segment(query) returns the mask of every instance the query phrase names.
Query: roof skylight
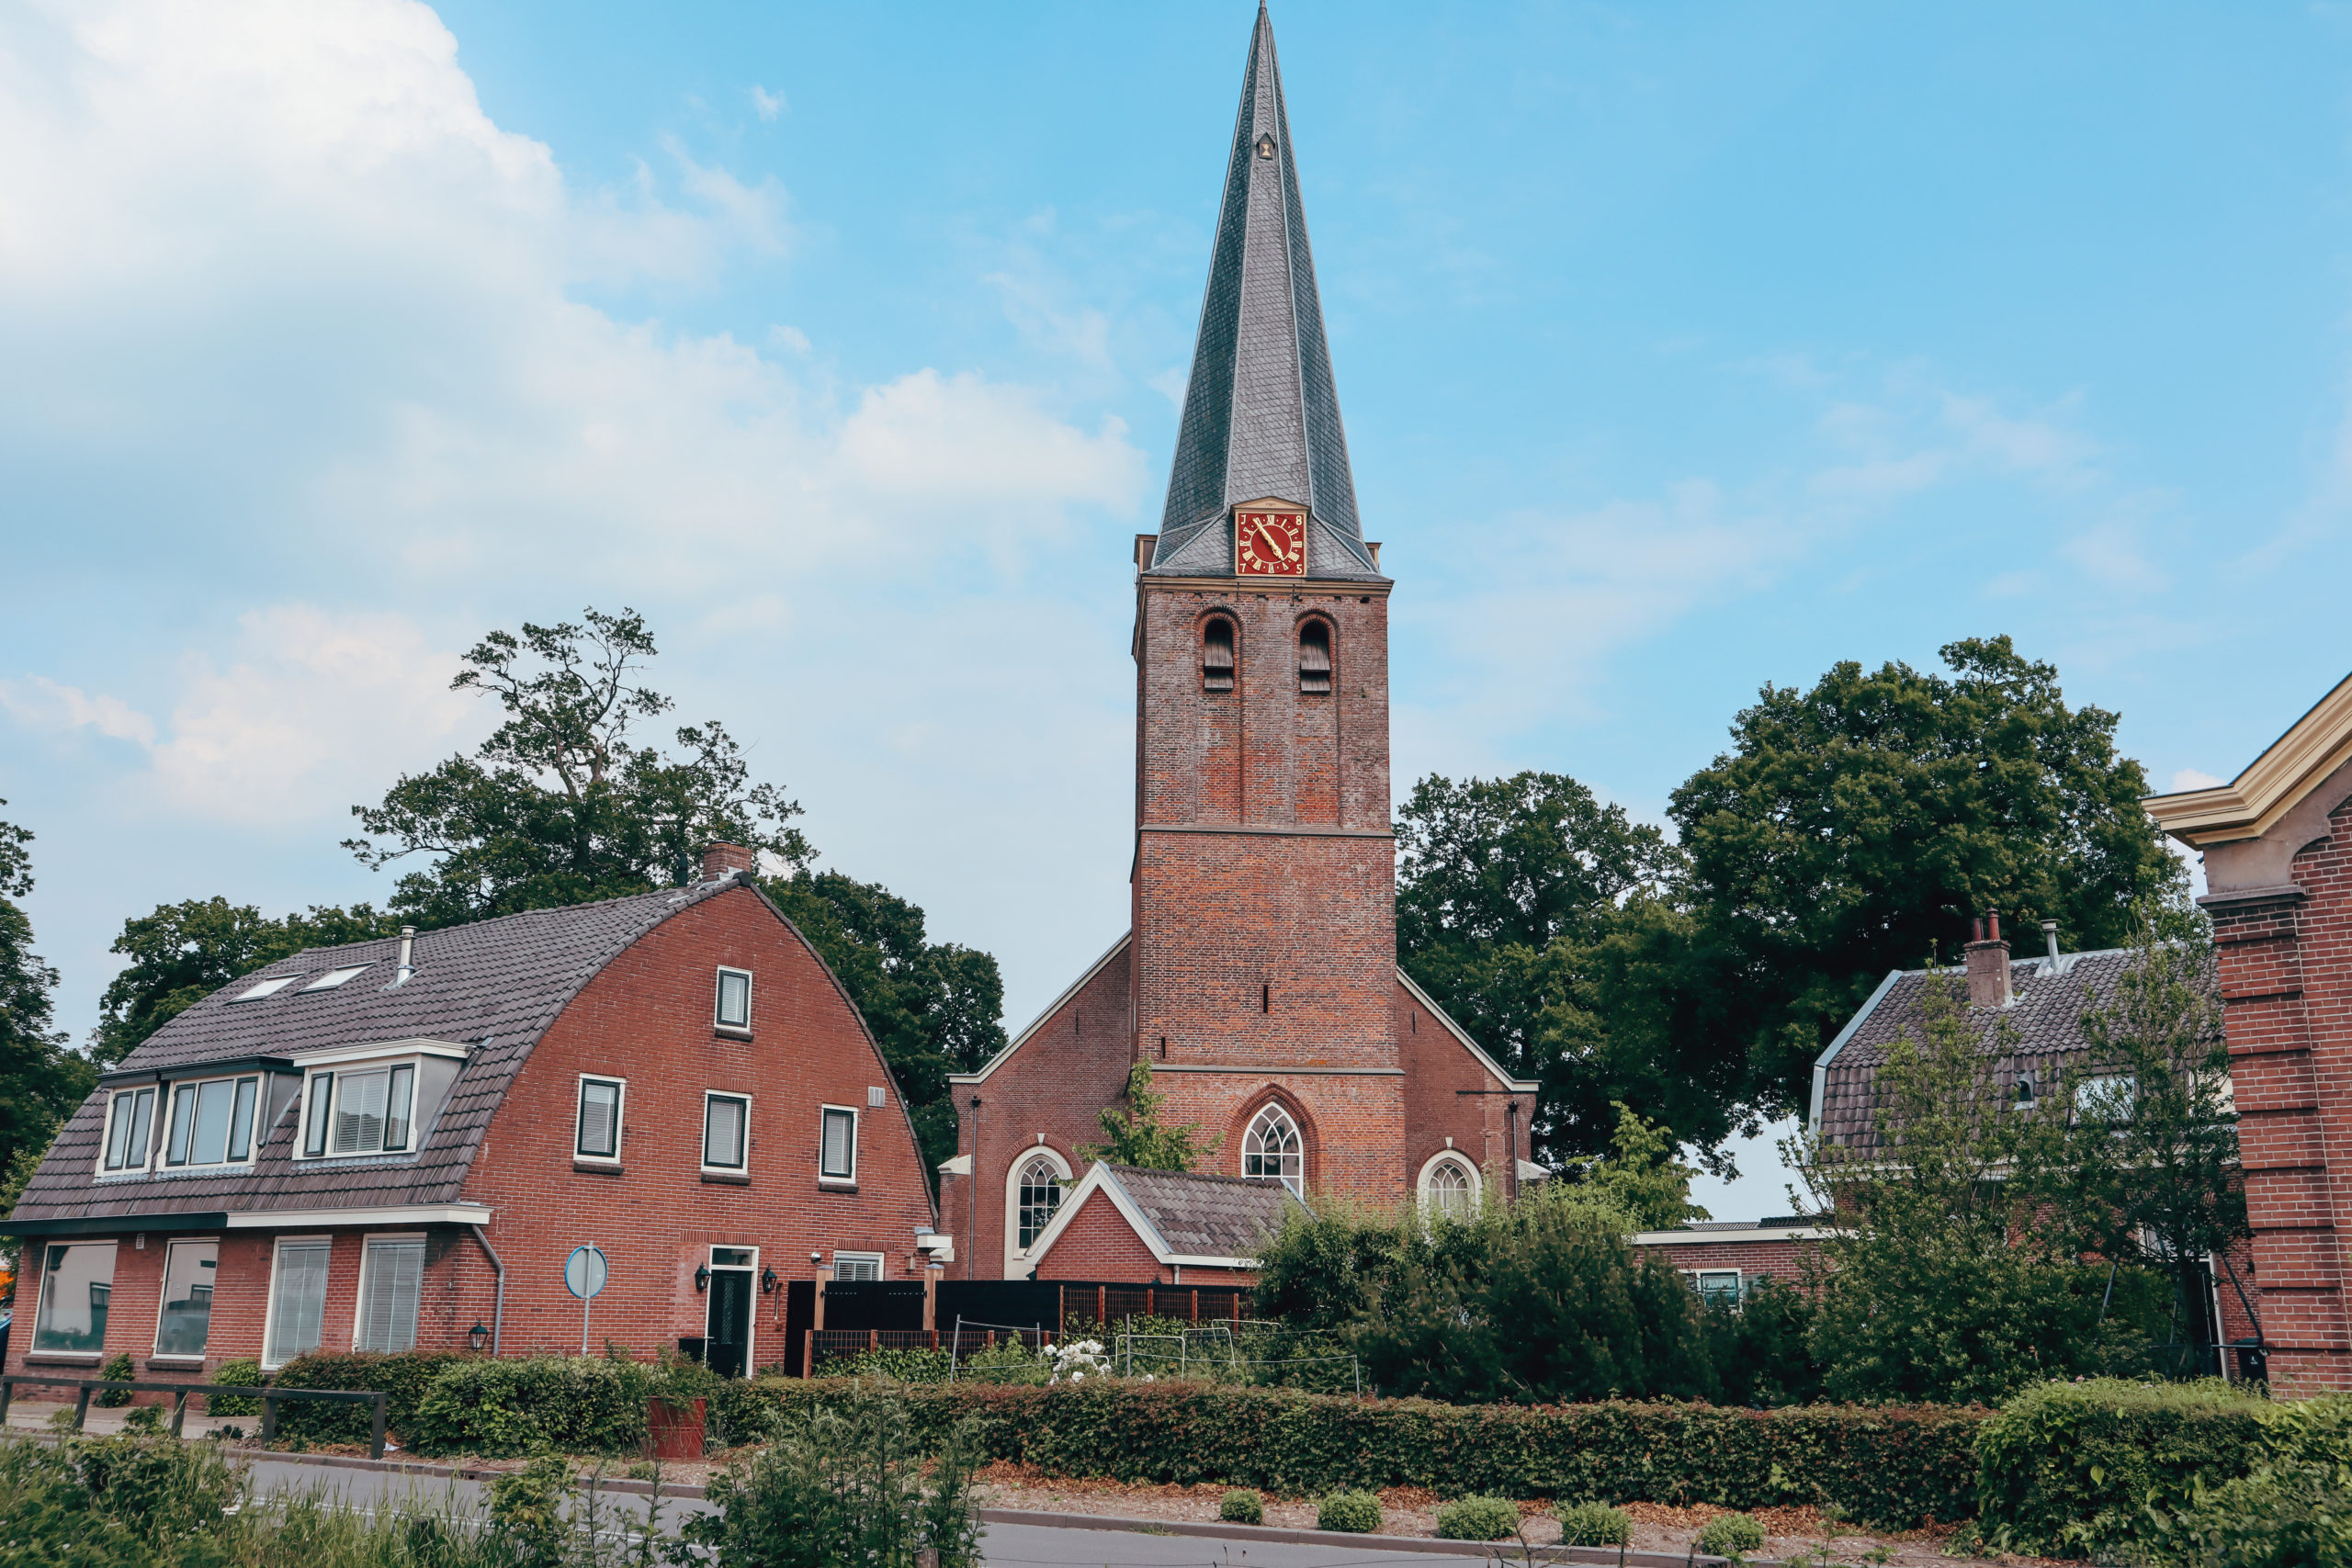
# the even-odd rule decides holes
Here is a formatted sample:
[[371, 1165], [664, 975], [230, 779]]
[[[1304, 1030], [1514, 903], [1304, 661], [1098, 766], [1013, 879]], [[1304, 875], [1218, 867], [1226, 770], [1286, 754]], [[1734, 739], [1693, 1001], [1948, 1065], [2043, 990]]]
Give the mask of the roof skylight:
[[299, 974], [275, 977], [262, 981], [232, 998], [232, 1002], [244, 1002], [261, 999], [272, 996], [295, 983], [302, 977]]
[[332, 969], [302, 987], [304, 992], [318, 991], [338, 987], [365, 971], [369, 965], [364, 964]]

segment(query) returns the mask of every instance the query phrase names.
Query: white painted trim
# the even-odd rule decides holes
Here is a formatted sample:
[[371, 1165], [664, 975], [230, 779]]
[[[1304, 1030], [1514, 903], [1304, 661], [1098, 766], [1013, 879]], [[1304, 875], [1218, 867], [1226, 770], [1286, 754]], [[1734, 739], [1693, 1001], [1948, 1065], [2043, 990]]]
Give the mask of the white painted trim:
[[[366, 1056], [334, 1065], [304, 1061], [296, 1100], [298, 1118], [289, 1160], [325, 1167], [342, 1161], [413, 1157], [420, 1153], [424, 1132], [417, 1113], [421, 1062], [425, 1055], [447, 1056], [445, 1051], [413, 1051], [384, 1057]], [[412, 1068], [406, 1141], [401, 1148], [335, 1152], [333, 1146], [333, 1117], [349, 1075], [343, 1069], [356, 1062], [368, 1073], [381, 1067], [387, 1075], [386, 1123], [390, 1122], [390, 1075], [402, 1066]], [[331, 1125], [321, 1154], [308, 1154], [310, 1124], [313, 1105], [312, 1084], [321, 1072], [333, 1073], [326, 1112]], [[258, 1129], [254, 1145], [256, 1159], [261, 1141]]]
[[[184, 1247], [211, 1246], [215, 1252], [215, 1286], [217, 1298], [219, 1242], [210, 1236], [167, 1238], [164, 1247], [164, 1266], [158, 1276], [158, 1290], [155, 1333], [151, 1344], [159, 1348], [163, 1315], [167, 1301], [172, 1256], [175, 1249]], [[189, 1360], [200, 1365], [206, 1359], [206, 1351], [164, 1353], [158, 1348], [152, 1350], [153, 1358], [171, 1360]], [[209, 1322], [208, 1313], [207, 1345], [209, 1348]]]
[[[820, 1137], [818, 1176], [820, 1183], [854, 1186], [857, 1180], [859, 1126], [860, 1111], [858, 1107], [820, 1102]], [[826, 1112], [842, 1111], [851, 1117], [849, 1150], [850, 1157], [849, 1169], [846, 1174], [829, 1174], [824, 1168], [824, 1126]]]
[[[1025, 1266], [1044, 1238], [1045, 1232], [1025, 1249], [1017, 1245], [1021, 1174], [1035, 1158], [1046, 1158], [1066, 1186], [1075, 1175], [1069, 1159], [1048, 1145], [1033, 1145], [1020, 1149], [1008, 1168], [1004, 1191], [1005, 1203], [1003, 1242], [1005, 1280], [1025, 1278]], [[1068, 1191], [1056, 1206], [1056, 1215], [1069, 1200]]]
[[1679, 1247], [1750, 1244], [1782, 1241], [1815, 1241], [1846, 1234], [1831, 1227], [1802, 1226], [1798, 1227], [1749, 1228], [1700, 1232], [1681, 1230], [1647, 1231], [1635, 1234], [1631, 1238], [1633, 1245], [1645, 1247]]
[[1232, 1269], [1254, 1269], [1258, 1265], [1255, 1258], [1183, 1255], [1176, 1254], [1103, 1161], [1096, 1161], [1070, 1194], [1062, 1201], [1054, 1219], [1031, 1249], [1030, 1256], [1043, 1260], [1089, 1200], [1098, 1190], [1105, 1195], [1159, 1262], [1169, 1266], [1212, 1267]]
[[[169, 1104], [168, 1084], [161, 1081], [148, 1084], [130, 1084], [107, 1089], [107, 1102], [93, 1168], [95, 1180], [119, 1179], [151, 1173], [155, 1166], [162, 1116], [157, 1112]], [[120, 1113], [120, 1102], [143, 1091], [150, 1093], [157, 1110], [151, 1110], [144, 1156], [136, 1165], [127, 1162], [124, 1166], [109, 1171], [105, 1163], [116, 1119]], [[256, 1128], [255, 1145], [260, 1141]]]
[[[582, 1072], [576, 1075], [574, 1114], [572, 1120], [572, 1157], [575, 1162], [619, 1167], [624, 1161], [628, 1078], [617, 1075]], [[609, 1156], [582, 1154], [580, 1148], [580, 1134], [585, 1086], [591, 1080], [619, 1086], [619, 1093], [615, 1109], [613, 1154]]]
[[464, 1061], [470, 1055], [471, 1046], [424, 1037], [417, 1037], [388, 1042], [293, 1055], [294, 1068], [306, 1073], [311, 1068], [385, 1057], [430, 1055]]
[[1415, 983], [1400, 965], [1396, 970], [1398, 979], [1409, 995], [1464, 1048], [1471, 1054], [1498, 1084], [1512, 1093], [1532, 1094], [1540, 1090], [1540, 1082], [1510, 1079], [1499, 1065], [1489, 1055]]
[[1131, 939], [1130, 933], [1125, 933], [1087, 969], [1077, 981], [1057, 996], [1002, 1050], [976, 1074], [950, 1074], [948, 1082], [957, 1085], [977, 1085], [984, 1082], [1098, 975], [1104, 967], [1127, 948]]
[[[275, 1371], [288, 1363], [285, 1360], [272, 1362], [269, 1359], [276, 1312], [276, 1286], [278, 1281], [283, 1248], [288, 1245], [325, 1245], [328, 1248], [328, 1291], [332, 1291], [333, 1237], [329, 1235], [305, 1235], [275, 1237], [272, 1246], [272, 1264], [266, 1288], [264, 1330], [257, 1362], [266, 1371]], [[322, 1300], [320, 1349], [323, 1350], [323, 1303]]]
[[[273, 1074], [254, 1070], [225, 1074], [204, 1073], [184, 1077], [170, 1077], [159, 1076], [156, 1118], [151, 1128], [150, 1170], [156, 1171], [248, 1171], [255, 1163], [268, 1129], [261, 1122], [266, 1110], [266, 1081]], [[249, 1129], [246, 1156], [200, 1163], [191, 1160], [174, 1166], [169, 1160], [171, 1106], [184, 1088], [199, 1100], [201, 1085], [221, 1081], [232, 1085], [230, 1136], [234, 1136], [234, 1084], [248, 1080], [254, 1082], [254, 1121]], [[191, 1100], [190, 1140], [193, 1144], [196, 1100]], [[118, 1177], [130, 1172], [127, 1165], [122, 1171], [110, 1173]], [[100, 1151], [102, 1175], [104, 1145]]]
[[[378, 1242], [408, 1242], [425, 1243], [428, 1239], [426, 1233], [419, 1231], [367, 1234], [360, 1238], [360, 1258], [359, 1272], [355, 1291], [353, 1328], [347, 1343], [357, 1352], [359, 1333], [366, 1311], [368, 1274], [372, 1248]], [[420, 1331], [423, 1325], [424, 1277], [420, 1270], [418, 1313]]]
[[[706, 1263], [714, 1277], [722, 1270], [744, 1272], [749, 1280], [743, 1377], [749, 1379], [755, 1375], [757, 1365], [755, 1358], [759, 1301], [760, 1248], [756, 1246], [747, 1247], [728, 1244], [712, 1244]], [[748, 1251], [752, 1254], [749, 1267], [734, 1264], [718, 1265], [714, 1254], [722, 1247], [732, 1251]], [[707, 1365], [710, 1303], [715, 1297], [707, 1289], [705, 1314], [705, 1365]], [[748, 1117], [746, 1134], [746, 1160], [748, 1168]]]
[[1439, 1150], [1423, 1162], [1416, 1177], [1414, 1189], [1417, 1201], [1426, 1212], [1430, 1204], [1430, 1177], [1441, 1163], [1452, 1162], [1459, 1165], [1468, 1172], [1470, 1179], [1469, 1199], [1472, 1212], [1476, 1212], [1483, 1196], [1484, 1179], [1476, 1163], [1465, 1151], [1450, 1147]]
[[[274, 1229], [290, 1225], [330, 1225], [368, 1227], [391, 1224], [488, 1224], [493, 1212], [487, 1204], [458, 1203], [343, 1209], [266, 1210], [230, 1213], [226, 1217], [227, 1229]], [[280, 1237], [280, 1241], [309, 1237]]]

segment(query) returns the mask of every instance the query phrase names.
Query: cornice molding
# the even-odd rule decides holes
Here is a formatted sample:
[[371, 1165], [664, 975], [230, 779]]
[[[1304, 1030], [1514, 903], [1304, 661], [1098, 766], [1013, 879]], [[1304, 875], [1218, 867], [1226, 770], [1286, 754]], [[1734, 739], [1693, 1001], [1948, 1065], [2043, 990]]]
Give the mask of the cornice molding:
[[2195, 848], [2262, 836], [2322, 782], [2352, 760], [2352, 676], [2346, 677], [2231, 783], [2199, 790], [2148, 796], [2142, 802], [2163, 831]]

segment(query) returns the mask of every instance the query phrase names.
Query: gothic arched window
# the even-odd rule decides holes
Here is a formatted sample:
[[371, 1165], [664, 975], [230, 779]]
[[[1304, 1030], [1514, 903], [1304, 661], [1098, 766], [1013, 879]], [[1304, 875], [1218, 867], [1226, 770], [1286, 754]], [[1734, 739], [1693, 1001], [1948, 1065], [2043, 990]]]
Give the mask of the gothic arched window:
[[1026, 1250], [1050, 1224], [1061, 1200], [1060, 1172], [1053, 1161], [1042, 1156], [1030, 1159], [1021, 1169], [1018, 1196], [1018, 1247]]
[[1468, 1219], [1476, 1201], [1477, 1178], [1464, 1159], [1446, 1155], [1432, 1161], [1424, 1172], [1421, 1184], [1421, 1197], [1424, 1208], [1430, 1213], [1457, 1219]]
[[1328, 624], [1318, 619], [1310, 619], [1302, 626], [1299, 636], [1299, 669], [1300, 689], [1303, 693], [1329, 694], [1331, 690], [1333, 669], [1330, 629]]
[[1303, 1143], [1298, 1129], [1287, 1111], [1278, 1104], [1269, 1104], [1253, 1119], [1243, 1139], [1243, 1177], [1280, 1181], [1295, 1194], [1303, 1196], [1304, 1183]]
[[1231, 691], [1234, 678], [1236, 638], [1234, 622], [1222, 615], [1209, 617], [1204, 628], [1202, 652], [1203, 684], [1205, 691]]

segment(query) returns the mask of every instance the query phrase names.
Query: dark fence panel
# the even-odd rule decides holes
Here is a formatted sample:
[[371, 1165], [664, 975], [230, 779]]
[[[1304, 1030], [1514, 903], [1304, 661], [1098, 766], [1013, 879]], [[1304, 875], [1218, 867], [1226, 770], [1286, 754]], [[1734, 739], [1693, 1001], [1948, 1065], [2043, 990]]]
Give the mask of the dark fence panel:
[[1057, 1329], [1061, 1319], [1062, 1284], [1051, 1281], [1007, 1280], [941, 1281], [937, 1288], [935, 1320], [941, 1330], [951, 1330], [958, 1317], [975, 1323], [1022, 1327], [1036, 1325]]
[[834, 1281], [827, 1286], [824, 1323], [826, 1330], [921, 1330], [923, 1326], [924, 1287], [920, 1280]]

